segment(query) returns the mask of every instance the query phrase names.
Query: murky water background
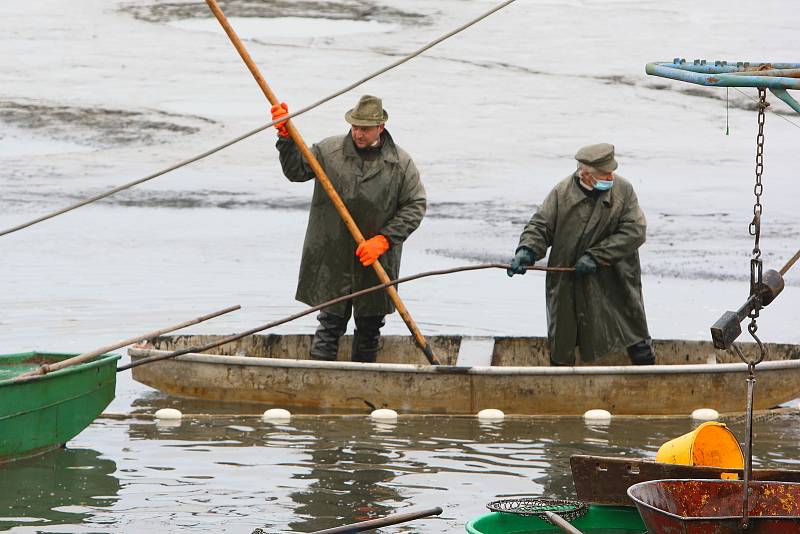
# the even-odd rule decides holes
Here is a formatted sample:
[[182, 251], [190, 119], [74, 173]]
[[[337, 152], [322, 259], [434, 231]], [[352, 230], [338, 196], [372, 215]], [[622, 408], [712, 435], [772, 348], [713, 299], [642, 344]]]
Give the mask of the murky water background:
[[[520, 1], [421, 57], [296, 120], [308, 142], [347, 130], [342, 116], [363, 92], [381, 95], [390, 114], [389, 129], [420, 167], [429, 197], [429, 214], [404, 251], [403, 274], [470, 263], [509, 259], [524, 223], [553, 184], [574, 169], [573, 153], [580, 145], [607, 140], [617, 146], [621, 174], [632, 180], [649, 221], [648, 241], [641, 250], [645, 299], [652, 335], [661, 338], [708, 339], [708, 327], [727, 309], [736, 309], [747, 295], [755, 131], [752, 91], [729, 91], [730, 136], [725, 136], [727, 93], [644, 76], [644, 63], [676, 57], [789, 62], [799, 17], [788, 0], [753, 2]], [[586, 428], [581, 421], [510, 421], [488, 429], [471, 420], [403, 420], [390, 430], [359, 419], [298, 419], [283, 428], [248, 420], [193, 419], [176, 428], [162, 428], [145, 419], [99, 420], [58, 455], [0, 471], [1, 516], [18, 518], [0, 524], [21, 532], [249, 531], [265, 524], [274, 530], [308, 531], [408, 506], [444, 506], [444, 516], [395, 531], [455, 532], [493, 496], [513, 494], [569, 495], [568, 455], [575, 452], [653, 454], [661, 441], [689, 430], [690, 421], [615, 421], [609, 428]], [[272, 132], [265, 132], [198, 163], [87, 208], [0, 239], [0, 340], [4, 353], [36, 349], [79, 352], [237, 303], [244, 309], [193, 330], [227, 334], [298, 312], [293, 296], [311, 186], [287, 183], [280, 174]], [[196, 154], [268, 121], [268, 109], [259, 90], [201, 2], [40, 0], [0, 3], [0, 228], [7, 228]], [[372, 72], [495, 5], [489, 0], [314, 2], [231, 0], [223, 4], [276, 93], [295, 110]], [[543, 277], [534, 274], [509, 279], [499, 270], [428, 279], [400, 289], [422, 332], [431, 334], [544, 335]], [[762, 246], [766, 268], [779, 268], [798, 248], [795, 158], [800, 120], [772, 97], [774, 112], [767, 115]], [[767, 341], [800, 343], [799, 279], [790, 271], [785, 292], [762, 314], [760, 332]], [[759, 422], [756, 452], [764, 465], [792, 464], [797, 455], [794, 418]], [[122, 372], [110, 412], [143, 413], [180, 402], [143, 387]], [[310, 316], [276, 330], [283, 333], [311, 332], [316, 321]], [[400, 318], [391, 317], [385, 332], [404, 333]], [[203, 406], [202, 412], [231, 413], [237, 407]]]

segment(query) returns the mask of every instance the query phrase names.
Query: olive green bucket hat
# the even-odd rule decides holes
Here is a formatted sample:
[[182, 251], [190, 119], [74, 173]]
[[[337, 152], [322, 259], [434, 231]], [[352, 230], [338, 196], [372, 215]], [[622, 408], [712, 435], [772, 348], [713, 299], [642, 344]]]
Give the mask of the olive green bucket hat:
[[382, 100], [377, 97], [369, 95], [364, 95], [359, 100], [355, 107], [345, 113], [345, 120], [352, 125], [357, 126], [377, 126], [385, 123], [388, 119], [388, 113], [382, 108]]

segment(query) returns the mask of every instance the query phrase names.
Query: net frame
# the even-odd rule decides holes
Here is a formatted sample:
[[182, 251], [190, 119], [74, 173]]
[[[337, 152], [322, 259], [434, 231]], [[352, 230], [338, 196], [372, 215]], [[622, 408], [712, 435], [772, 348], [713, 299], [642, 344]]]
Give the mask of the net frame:
[[491, 511], [503, 513], [509, 513], [524, 516], [535, 516], [546, 521], [550, 522], [544, 512], [552, 512], [560, 516], [567, 521], [571, 521], [584, 515], [588, 510], [588, 505], [582, 501], [564, 499], [523, 497], [521, 498], [502, 499], [489, 502], [486, 506]]

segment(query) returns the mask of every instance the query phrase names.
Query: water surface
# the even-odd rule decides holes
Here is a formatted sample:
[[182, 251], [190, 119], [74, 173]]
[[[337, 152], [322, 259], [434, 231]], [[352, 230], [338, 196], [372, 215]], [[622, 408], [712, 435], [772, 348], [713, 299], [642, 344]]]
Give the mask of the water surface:
[[[464, 522], [485, 512], [485, 503], [498, 498], [524, 496], [575, 498], [568, 458], [574, 453], [652, 457], [663, 442], [691, 430], [695, 424], [687, 419], [616, 419], [606, 425], [586, 425], [581, 418], [522, 418], [484, 424], [471, 417], [403, 417], [395, 423], [376, 423], [365, 417], [296, 417], [286, 424], [266, 423], [255, 417], [189, 417], [181, 422], [158, 423], [149, 418], [99, 419], [64, 450], [2, 468], [4, 492], [0, 493], [0, 527], [13, 527], [12, 532], [217, 532], [248, 533], [258, 526], [270, 532], [309, 532], [401, 511], [442, 506], [442, 516], [385, 529], [389, 532], [462, 533]], [[756, 466], [792, 468], [800, 451], [798, 415], [773, 415], [756, 421]], [[744, 425], [741, 418], [728, 421], [732, 430], [741, 437]]]

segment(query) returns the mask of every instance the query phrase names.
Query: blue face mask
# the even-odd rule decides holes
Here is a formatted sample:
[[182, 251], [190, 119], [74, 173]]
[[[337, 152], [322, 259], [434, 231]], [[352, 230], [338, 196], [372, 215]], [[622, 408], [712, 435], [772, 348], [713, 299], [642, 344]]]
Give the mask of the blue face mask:
[[605, 191], [611, 189], [614, 183], [613, 181], [609, 180], [610, 181], [602, 180], [596, 180], [596, 184], [595, 182], [594, 187], [596, 190]]

